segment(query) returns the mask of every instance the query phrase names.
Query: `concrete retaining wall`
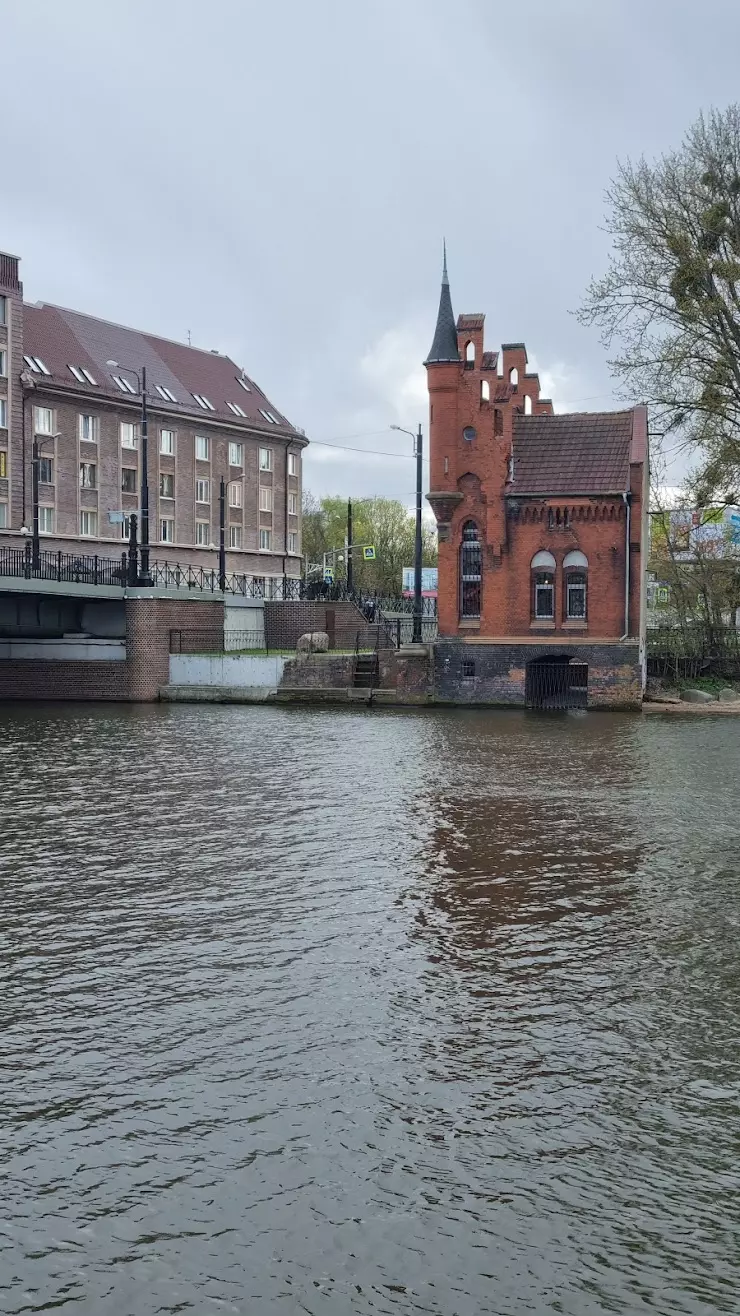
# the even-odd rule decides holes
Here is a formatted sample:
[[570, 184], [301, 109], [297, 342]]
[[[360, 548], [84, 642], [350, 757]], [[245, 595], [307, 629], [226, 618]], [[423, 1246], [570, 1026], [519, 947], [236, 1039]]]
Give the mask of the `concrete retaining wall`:
[[273, 656], [183, 655], [171, 654], [169, 661], [169, 685], [179, 687], [220, 687], [276, 690], [280, 684], [287, 659], [277, 655]]

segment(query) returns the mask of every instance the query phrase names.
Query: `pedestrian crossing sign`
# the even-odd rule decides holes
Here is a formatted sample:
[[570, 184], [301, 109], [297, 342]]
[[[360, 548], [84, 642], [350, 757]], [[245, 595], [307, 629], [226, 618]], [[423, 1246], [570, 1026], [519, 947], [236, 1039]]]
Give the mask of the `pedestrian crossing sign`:
[[363, 559], [367, 561], [374, 561], [376, 558], [375, 546], [367, 545], [363, 547]]

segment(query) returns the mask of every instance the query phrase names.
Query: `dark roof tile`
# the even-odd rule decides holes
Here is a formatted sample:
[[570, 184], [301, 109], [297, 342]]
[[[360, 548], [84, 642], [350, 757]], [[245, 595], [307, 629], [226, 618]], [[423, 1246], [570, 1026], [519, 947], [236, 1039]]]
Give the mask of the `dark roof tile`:
[[629, 488], [630, 449], [633, 425], [633, 410], [610, 413], [580, 413], [534, 416], [515, 415], [513, 425], [514, 493], [547, 495], [590, 495], [622, 492]]
[[[119, 402], [124, 396], [113, 381], [112, 375], [147, 367], [147, 393], [157, 405], [176, 413], [183, 412], [227, 421], [231, 424], [248, 424], [270, 432], [280, 428], [304, 437], [276, 408], [247, 376], [248, 392], [238, 382], [242, 369], [226, 356], [163, 339], [73, 311], [43, 303], [24, 305], [24, 349], [28, 354], [40, 357], [51, 373], [54, 385], [66, 385], [78, 392], [83, 386], [90, 395], [115, 397]], [[86, 366], [96, 380], [96, 386], [80, 384], [69, 371], [69, 365]], [[177, 399], [176, 404], [166, 402], [156, 391], [157, 385], [170, 389]], [[203, 410], [193, 398], [196, 393], [208, 398], [215, 410]], [[274, 415], [279, 426], [272, 424], [261, 415], [260, 407]], [[247, 415], [242, 418], [227, 406], [228, 401], [238, 405]], [[120, 370], [106, 364], [110, 359], [119, 362]]]

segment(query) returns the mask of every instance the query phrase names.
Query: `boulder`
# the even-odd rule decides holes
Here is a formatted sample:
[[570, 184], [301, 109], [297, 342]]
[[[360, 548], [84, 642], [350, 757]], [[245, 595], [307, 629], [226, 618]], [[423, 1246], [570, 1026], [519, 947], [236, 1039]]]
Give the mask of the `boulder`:
[[317, 652], [323, 653], [329, 651], [329, 635], [325, 632], [307, 632], [300, 636], [297, 643], [296, 650], [298, 653]]
[[720, 702], [731, 702], [740, 701], [740, 692], [732, 687], [725, 687], [720, 690], [717, 697]]
[[715, 702], [715, 696], [700, 689], [689, 688], [682, 691], [681, 699], [685, 702], [700, 704]]

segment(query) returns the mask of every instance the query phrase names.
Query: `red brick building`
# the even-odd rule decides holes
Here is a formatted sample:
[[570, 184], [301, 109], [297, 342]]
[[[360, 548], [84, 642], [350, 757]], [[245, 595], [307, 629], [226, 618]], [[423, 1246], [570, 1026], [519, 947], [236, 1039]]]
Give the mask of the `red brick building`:
[[455, 323], [445, 265], [436, 332], [426, 363], [430, 402], [430, 503], [437, 519], [439, 538], [439, 646], [434, 668], [437, 697], [467, 696], [474, 701], [629, 705], [640, 701], [644, 680], [645, 562], [648, 491], [647, 413], [645, 406], [612, 413], [554, 414], [551, 400], [541, 397], [538, 375], [528, 372], [525, 344], [505, 344], [499, 353], [484, 350], [484, 315], [461, 315]]

